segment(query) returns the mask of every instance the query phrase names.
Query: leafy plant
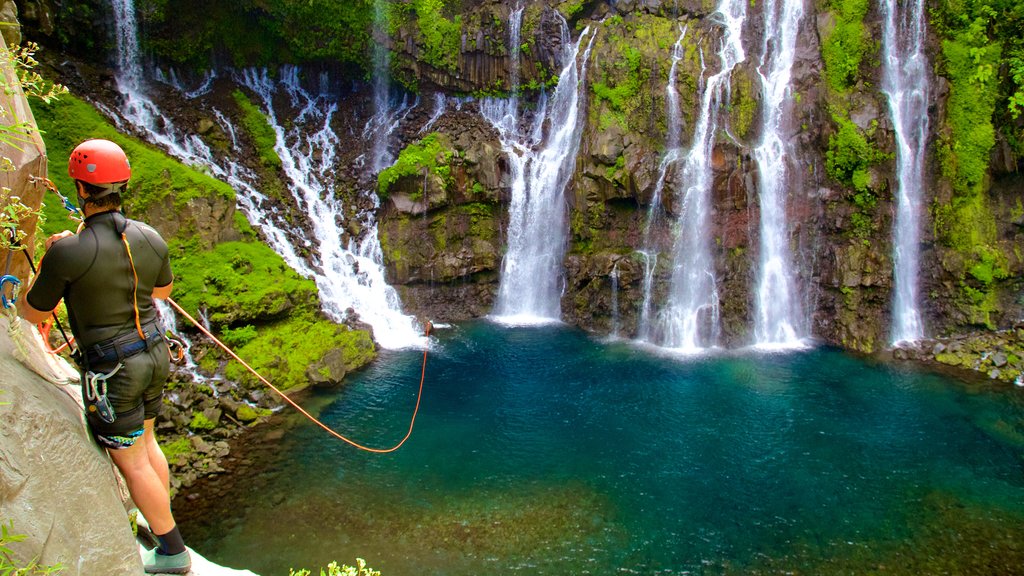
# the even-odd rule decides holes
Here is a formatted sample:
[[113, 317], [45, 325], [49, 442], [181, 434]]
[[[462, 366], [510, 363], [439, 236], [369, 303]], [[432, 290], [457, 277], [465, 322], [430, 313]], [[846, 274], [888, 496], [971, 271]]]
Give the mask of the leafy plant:
[[[320, 570], [320, 576], [380, 576], [380, 572], [367, 567], [365, 561], [361, 558], [357, 558], [357, 566], [351, 566], [345, 565], [339, 566], [336, 561], [329, 564], [326, 571], [323, 569]], [[310, 576], [311, 572], [304, 569], [297, 572], [293, 570], [289, 570], [289, 576]]]
[[45, 576], [59, 574], [64, 567], [60, 564], [47, 566], [39, 565], [37, 557], [24, 564], [15, 559], [13, 551], [9, 548], [10, 544], [26, 540], [26, 535], [13, 534], [13, 520], [6, 524], [0, 524], [0, 576]]

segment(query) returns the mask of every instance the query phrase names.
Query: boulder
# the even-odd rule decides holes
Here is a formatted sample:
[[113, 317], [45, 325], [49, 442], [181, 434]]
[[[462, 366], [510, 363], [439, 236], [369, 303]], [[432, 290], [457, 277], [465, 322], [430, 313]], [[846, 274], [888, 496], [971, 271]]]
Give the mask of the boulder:
[[[78, 386], [56, 385], [40, 376], [15, 359], [16, 347], [11, 339], [4, 319], [0, 334], [0, 399], [7, 404], [0, 406], [0, 521], [13, 524], [13, 533], [26, 535], [25, 540], [8, 545], [18, 559], [38, 558], [41, 565], [64, 564], [64, 576], [100, 574], [142, 574], [142, 568], [113, 467], [104, 451], [93, 442], [85, 426]], [[26, 339], [27, 346], [37, 353], [42, 351], [34, 341]], [[35, 331], [22, 321], [21, 332]]]

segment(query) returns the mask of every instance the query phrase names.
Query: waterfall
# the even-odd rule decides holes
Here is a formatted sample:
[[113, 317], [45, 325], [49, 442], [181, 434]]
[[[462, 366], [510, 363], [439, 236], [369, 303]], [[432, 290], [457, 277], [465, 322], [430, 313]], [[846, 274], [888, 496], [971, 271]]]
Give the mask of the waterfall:
[[373, 102], [374, 114], [368, 126], [372, 135], [371, 171], [375, 174], [389, 166], [394, 160], [388, 149], [391, 131], [387, 129], [387, 119], [390, 115], [390, 52], [384, 40], [387, 38], [387, 16], [388, 2], [384, 0], [374, 0], [374, 40], [372, 50], [373, 72]]
[[619, 298], [619, 281], [618, 262], [616, 260], [610, 273], [611, 291], [612, 324], [611, 329], [611, 338], [618, 338], [620, 329]]
[[786, 212], [787, 180], [787, 166], [796, 164], [787, 158], [787, 143], [792, 111], [792, 93], [790, 85], [799, 25], [803, 15], [803, 0], [764, 0], [765, 27], [762, 57], [758, 69], [762, 90], [762, 138], [754, 153], [758, 168], [760, 208], [760, 270], [755, 302], [755, 340], [759, 347], [797, 347], [801, 345], [798, 297], [795, 290], [789, 245], [789, 230]]
[[434, 94], [434, 101], [435, 105], [431, 117], [425, 125], [419, 129], [419, 133], [427, 133], [441, 117], [445, 111], [447, 104], [445, 95], [439, 91]]
[[700, 102], [699, 114], [691, 147], [683, 161], [682, 174], [681, 209], [678, 221], [679, 234], [673, 246], [673, 268], [668, 302], [658, 319], [662, 332], [662, 346], [692, 352], [717, 344], [719, 331], [719, 302], [714, 263], [711, 252], [711, 195], [713, 180], [711, 161], [718, 124], [718, 112], [723, 100], [727, 98], [732, 69], [745, 59], [741, 33], [746, 14], [747, 0], [721, 0], [716, 14], [724, 29], [719, 55], [722, 69], [707, 80]]
[[165, 333], [169, 331], [175, 334], [184, 343], [184, 365], [179, 369], [186, 372], [194, 383], [205, 383], [210, 380], [201, 373], [191, 353], [192, 341], [177, 331], [177, 316], [172, 307], [163, 300], [159, 299], [154, 299], [154, 303], [158, 311], [158, 316], [161, 328]]
[[[341, 141], [329, 125], [338, 105], [326, 93], [325, 78], [321, 78], [321, 93], [312, 96], [299, 84], [299, 68], [283, 67], [278, 84], [271, 81], [266, 71], [245, 70], [234, 80], [250, 89], [262, 99], [265, 113], [276, 135], [276, 148], [299, 208], [308, 218], [313, 237], [307, 239], [307, 246], [314, 248], [314, 266], [296, 253], [292, 238], [305, 238], [307, 233], [285, 222], [277, 207], [259, 192], [259, 179], [251, 170], [229, 158], [218, 160], [197, 135], [183, 136], [146, 94], [139, 54], [134, 7], [131, 0], [112, 0], [116, 17], [119, 69], [116, 81], [124, 100], [120, 113], [123, 118], [184, 163], [206, 166], [214, 176], [234, 187], [239, 207], [253, 225], [260, 229], [267, 244], [300, 274], [315, 279], [325, 311], [334, 321], [343, 321], [352, 309], [374, 329], [374, 337], [383, 348], [400, 348], [424, 344], [413, 318], [402, 314], [397, 294], [384, 280], [383, 262], [373, 213], [358, 214], [364, 232], [363, 241], [351, 240], [348, 246], [340, 245], [345, 232], [340, 223], [346, 221], [342, 206], [335, 198], [336, 151]], [[406, 99], [380, 123], [387, 137], [411, 109]], [[271, 102], [282, 90], [288, 97], [297, 117], [281, 122]], [[231, 137], [233, 149], [238, 150], [234, 127], [220, 111], [213, 109], [213, 115]]]
[[925, 39], [925, 0], [908, 0], [900, 10], [897, 0], [885, 0], [880, 4], [885, 20], [883, 35], [883, 77], [882, 90], [887, 97], [895, 131], [897, 147], [897, 211], [894, 226], [894, 286], [892, 344], [915, 341], [924, 338], [925, 332], [918, 305], [918, 285], [920, 221], [924, 174], [925, 148], [928, 131], [928, 63], [923, 50]]
[[[585, 87], [586, 68], [593, 42], [592, 35], [579, 65], [577, 59], [581, 43], [590, 33], [588, 26], [575, 44], [570, 41], [568, 26], [562, 18], [563, 67], [550, 102], [544, 93], [530, 129], [521, 134], [517, 119], [518, 101], [516, 95], [506, 99], [486, 99], [480, 103], [481, 114], [496, 128], [510, 164], [512, 179], [507, 251], [502, 263], [500, 286], [494, 314], [506, 322], [530, 324], [558, 320], [560, 316], [560, 298], [563, 284], [562, 267], [566, 246], [567, 228], [564, 193], [574, 168], [582, 130], [581, 92]], [[544, 139], [545, 124], [551, 129]]]
[[[342, 203], [337, 199], [335, 187], [336, 153], [341, 146], [341, 140], [330, 126], [338, 105], [326, 94], [311, 94], [301, 86], [297, 67], [284, 67], [276, 84], [266, 71], [246, 70], [240, 82], [262, 99], [264, 112], [277, 136], [275, 148], [290, 183], [290, 189], [301, 213], [305, 214], [311, 227], [312, 237], [308, 239], [315, 249], [318, 271], [314, 275], [326, 313], [337, 321], [345, 320], [350, 307], [359, 314], [361, 320], [373, 326], [375, 339], [383, 348], [400, 348], [422, 344], [414, 319], [402, 314], [397, 292], [384, 280], [383, 257], [377, 236], [376, 222], [371, 211], [360, 215], [365, 233], [361, 242], [353, 239], [344, 247], [341, 240], [347, 235], [342, 223], [347, 220]], [[273, 105], [273, 98], [281, 88], [292, 98], [292, 108], [300, 111], [296, 117], [281, 121]]]
[[666, 152], [660, 163], [658, 178], [648, 211], [644, 232], [643, 249], [638, 252], [644, 257], [645, 267], [643, 286], [643, 299], [638, 330], [640, 340], [649, 342], [652, 335], [651, 319], [653, 283], [654, 274], [656, 270], [659, 248], [651, 243], [650, 233], [656, 222], [660, 220], [663, 214], [661, 203], [663, 191], [669, 168], [677, 162], [680, 156], [681, 138], [681, 114], [678, 91], [676, 87], [678, 65], [684, 54], [682, 44], [688, 28], [682, 27], [680, 35], [673, 47], [670, 71], [665, 90], [666, 94], [666, 115], [667, 121]]
[[521, 69], [520, 54], [521, 31], [522, 19], [524, 10], [523, 6], [518, 5], [516, 9], [511, 13], [509, 21], [509, 56], [510, 62], [509, 85], [509, 92], [515, 94], [519, 90]]

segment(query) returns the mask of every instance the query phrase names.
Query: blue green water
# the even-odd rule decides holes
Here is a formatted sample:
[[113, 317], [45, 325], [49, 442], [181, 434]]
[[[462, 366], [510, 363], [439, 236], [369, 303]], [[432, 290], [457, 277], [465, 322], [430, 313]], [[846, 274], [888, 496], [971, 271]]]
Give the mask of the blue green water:
[[[298, 425], [278, 441], [258, 476], [231, 478], [229, 496], [205, 503], [204, 514], [181, 521], [188, 543], [213, 560], [269, 576], [361, 557], [386, 576], [421, 574], [606, 574], [887, 573], [1024, 574], [1024, 390], [1003, 385], [971, 384], [901, 366], [868, 362], [831, 349], [772, 355], [748, 352], [684, 360], [623, 343], [602, 343], [566, 327], [507, 328], [480, 321], [440, 332], [429, 358], [423, 402], [412, 438], [399, 452], [384, 456], [358, 452], [308, 425]], [[404, 435], [415, 398], [421, 352], [385, 353], [375, 365], [352, 377], [345, 388], [310, 399], [327, 423], [364, 443], [388, 447]]]

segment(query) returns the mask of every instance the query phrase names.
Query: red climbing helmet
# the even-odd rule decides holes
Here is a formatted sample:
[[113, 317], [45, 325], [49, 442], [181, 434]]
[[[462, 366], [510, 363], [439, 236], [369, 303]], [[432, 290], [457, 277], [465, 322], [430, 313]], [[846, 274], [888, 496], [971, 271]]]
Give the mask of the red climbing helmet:
[[72, 179], [81, 180], [90, 184], [101, 185], [128, 181], [131, 176], [131, 169], [126, 155], [122, 148], [115, 143], [105, 139], [92, 139], [81, 143], [72, 152], [69, 160], [68, 173]]

